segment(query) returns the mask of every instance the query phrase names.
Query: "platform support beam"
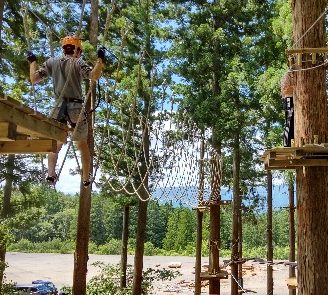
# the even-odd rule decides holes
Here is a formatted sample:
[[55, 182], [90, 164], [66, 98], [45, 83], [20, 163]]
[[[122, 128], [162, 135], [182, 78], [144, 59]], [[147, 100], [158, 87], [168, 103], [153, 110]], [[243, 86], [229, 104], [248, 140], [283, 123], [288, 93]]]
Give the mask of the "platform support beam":
[[0, 154], [38, 154], [56, 152], [57, 148], [57, 142], [54, 140], [18, 140], [14, 141], [0, 141]]
[[0, 122], [0, 140], [3, 141], [11, 141], [16, 139], [16, 134], [17, 136], [16, 130], [17, 132], [17, 127], [15, 124], [8, 122]]

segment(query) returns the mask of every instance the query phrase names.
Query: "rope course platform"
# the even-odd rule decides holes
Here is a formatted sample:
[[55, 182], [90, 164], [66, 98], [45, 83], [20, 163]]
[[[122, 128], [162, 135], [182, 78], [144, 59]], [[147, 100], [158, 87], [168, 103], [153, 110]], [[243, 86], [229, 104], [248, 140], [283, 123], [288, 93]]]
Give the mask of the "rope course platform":
[[302, 167], [310, 167], [328, 166], [328, 144], [324, 143], [320, 144], [308, 144], [302, 147], [296, 147], [274, 148], [267, 151], [261, 157], [264, 162], [265, 168], [267, 170], [279, 170], [296, 169]]
[[57, 147], [57, 142], [65, 142], [67, 137], [68, 127], [65, 125], [60, 123], [53, 119], [49, 118], [16, 100], [7, 96], [0, 95], [0, 154], [38, 154], [55, 152]]
[[[199, 205], [196, 207], [192, 208], [192, 210], [197, 210], [201, 212], [208, 212], [210, 209], [211, 204], [210, 203], [208, 202], [203, 202], [203, 204]], [[212, 204], [213, 205], [218, 205], [223, 206], [232, 204], [232, 201], [230, 200], [221, 200], [216, 204]]]
[[328, 47], [324, 47], [322, 48], [301, 48], [287, 49], [286, 52], [288, 55], [289, 65], [291, 69], [295, 66], [300, 67], [306, 62], [311, 62], [312, 65], [315, 65], [319, 63], [323, 63], [327, 59], [328, 51]]

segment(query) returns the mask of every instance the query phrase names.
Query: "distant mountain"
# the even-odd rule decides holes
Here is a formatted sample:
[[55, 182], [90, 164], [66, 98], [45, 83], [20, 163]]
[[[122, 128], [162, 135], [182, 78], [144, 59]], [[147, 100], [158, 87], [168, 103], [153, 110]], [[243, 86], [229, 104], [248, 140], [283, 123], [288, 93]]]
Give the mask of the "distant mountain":
[[[173, 206], [179, 206], [196, 207], [197, 203], [198, 187], [194, 186], [183, 186], [181, 187], [164, 187], [166, 188], [158, 187], [153, 193], [153, 198], [159, 200], [161, 203], [172, 202]], [[273, 185], [273, 209], [276, 210], [287, 207], [289, 202], [288, 197], [288, 187], [285, 185]], [[266, 211], [266, 197], [267, 193], [265, 187], [258, 187], [255, 193], [260, 196], [263, 201], [261, 204], [263, 205], [262, 209]], [[221, 200], [232, 200], [232, 191], [225, 188], [223, 188], [221, 192]], [[205, 191], [204, 195], [204, 199], [209, 199], [209, 192]]]

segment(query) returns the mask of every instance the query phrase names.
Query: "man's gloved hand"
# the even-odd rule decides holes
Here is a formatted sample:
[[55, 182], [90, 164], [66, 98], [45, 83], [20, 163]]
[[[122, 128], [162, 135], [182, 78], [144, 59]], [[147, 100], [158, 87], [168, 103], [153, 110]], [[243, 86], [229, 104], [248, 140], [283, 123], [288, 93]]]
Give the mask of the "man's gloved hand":
[[105, 49], [103, 48], [99, 48], [101, 49], [98, 49], [97, 53], [97, 57], [102, 59], [103, 62], [105, 59]]
[[31, 63], [37, 60], [37, 59], [34, 53], [30, 51], [27, 51], [27, 60]]

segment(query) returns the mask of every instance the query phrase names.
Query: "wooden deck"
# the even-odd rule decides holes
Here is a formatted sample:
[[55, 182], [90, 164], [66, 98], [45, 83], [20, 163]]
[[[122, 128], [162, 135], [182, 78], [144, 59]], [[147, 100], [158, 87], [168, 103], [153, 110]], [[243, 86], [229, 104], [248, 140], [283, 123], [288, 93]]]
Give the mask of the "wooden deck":
[[16, 100], [6, 96], [0, 96], [0, 154], [20, 154], [43, 153], [47, 153], [56, 151], [57, 142], [65, 142], [67, 137], [68, 127], [65, 125], [60, 123], [53, 119], [51, 119]]
[[306, 145], [302, 147], [295, 147], [277, 148], [271, 149], [267, 151], [263, 154], [262, 159], [264, 161], [265, 169], [270, 170], [277, 170], [296, 169], [302, 167], [307, 167], [311, 166], [313, 167], [328, 166], [328, 145], [326, 144], [316, 145]]

